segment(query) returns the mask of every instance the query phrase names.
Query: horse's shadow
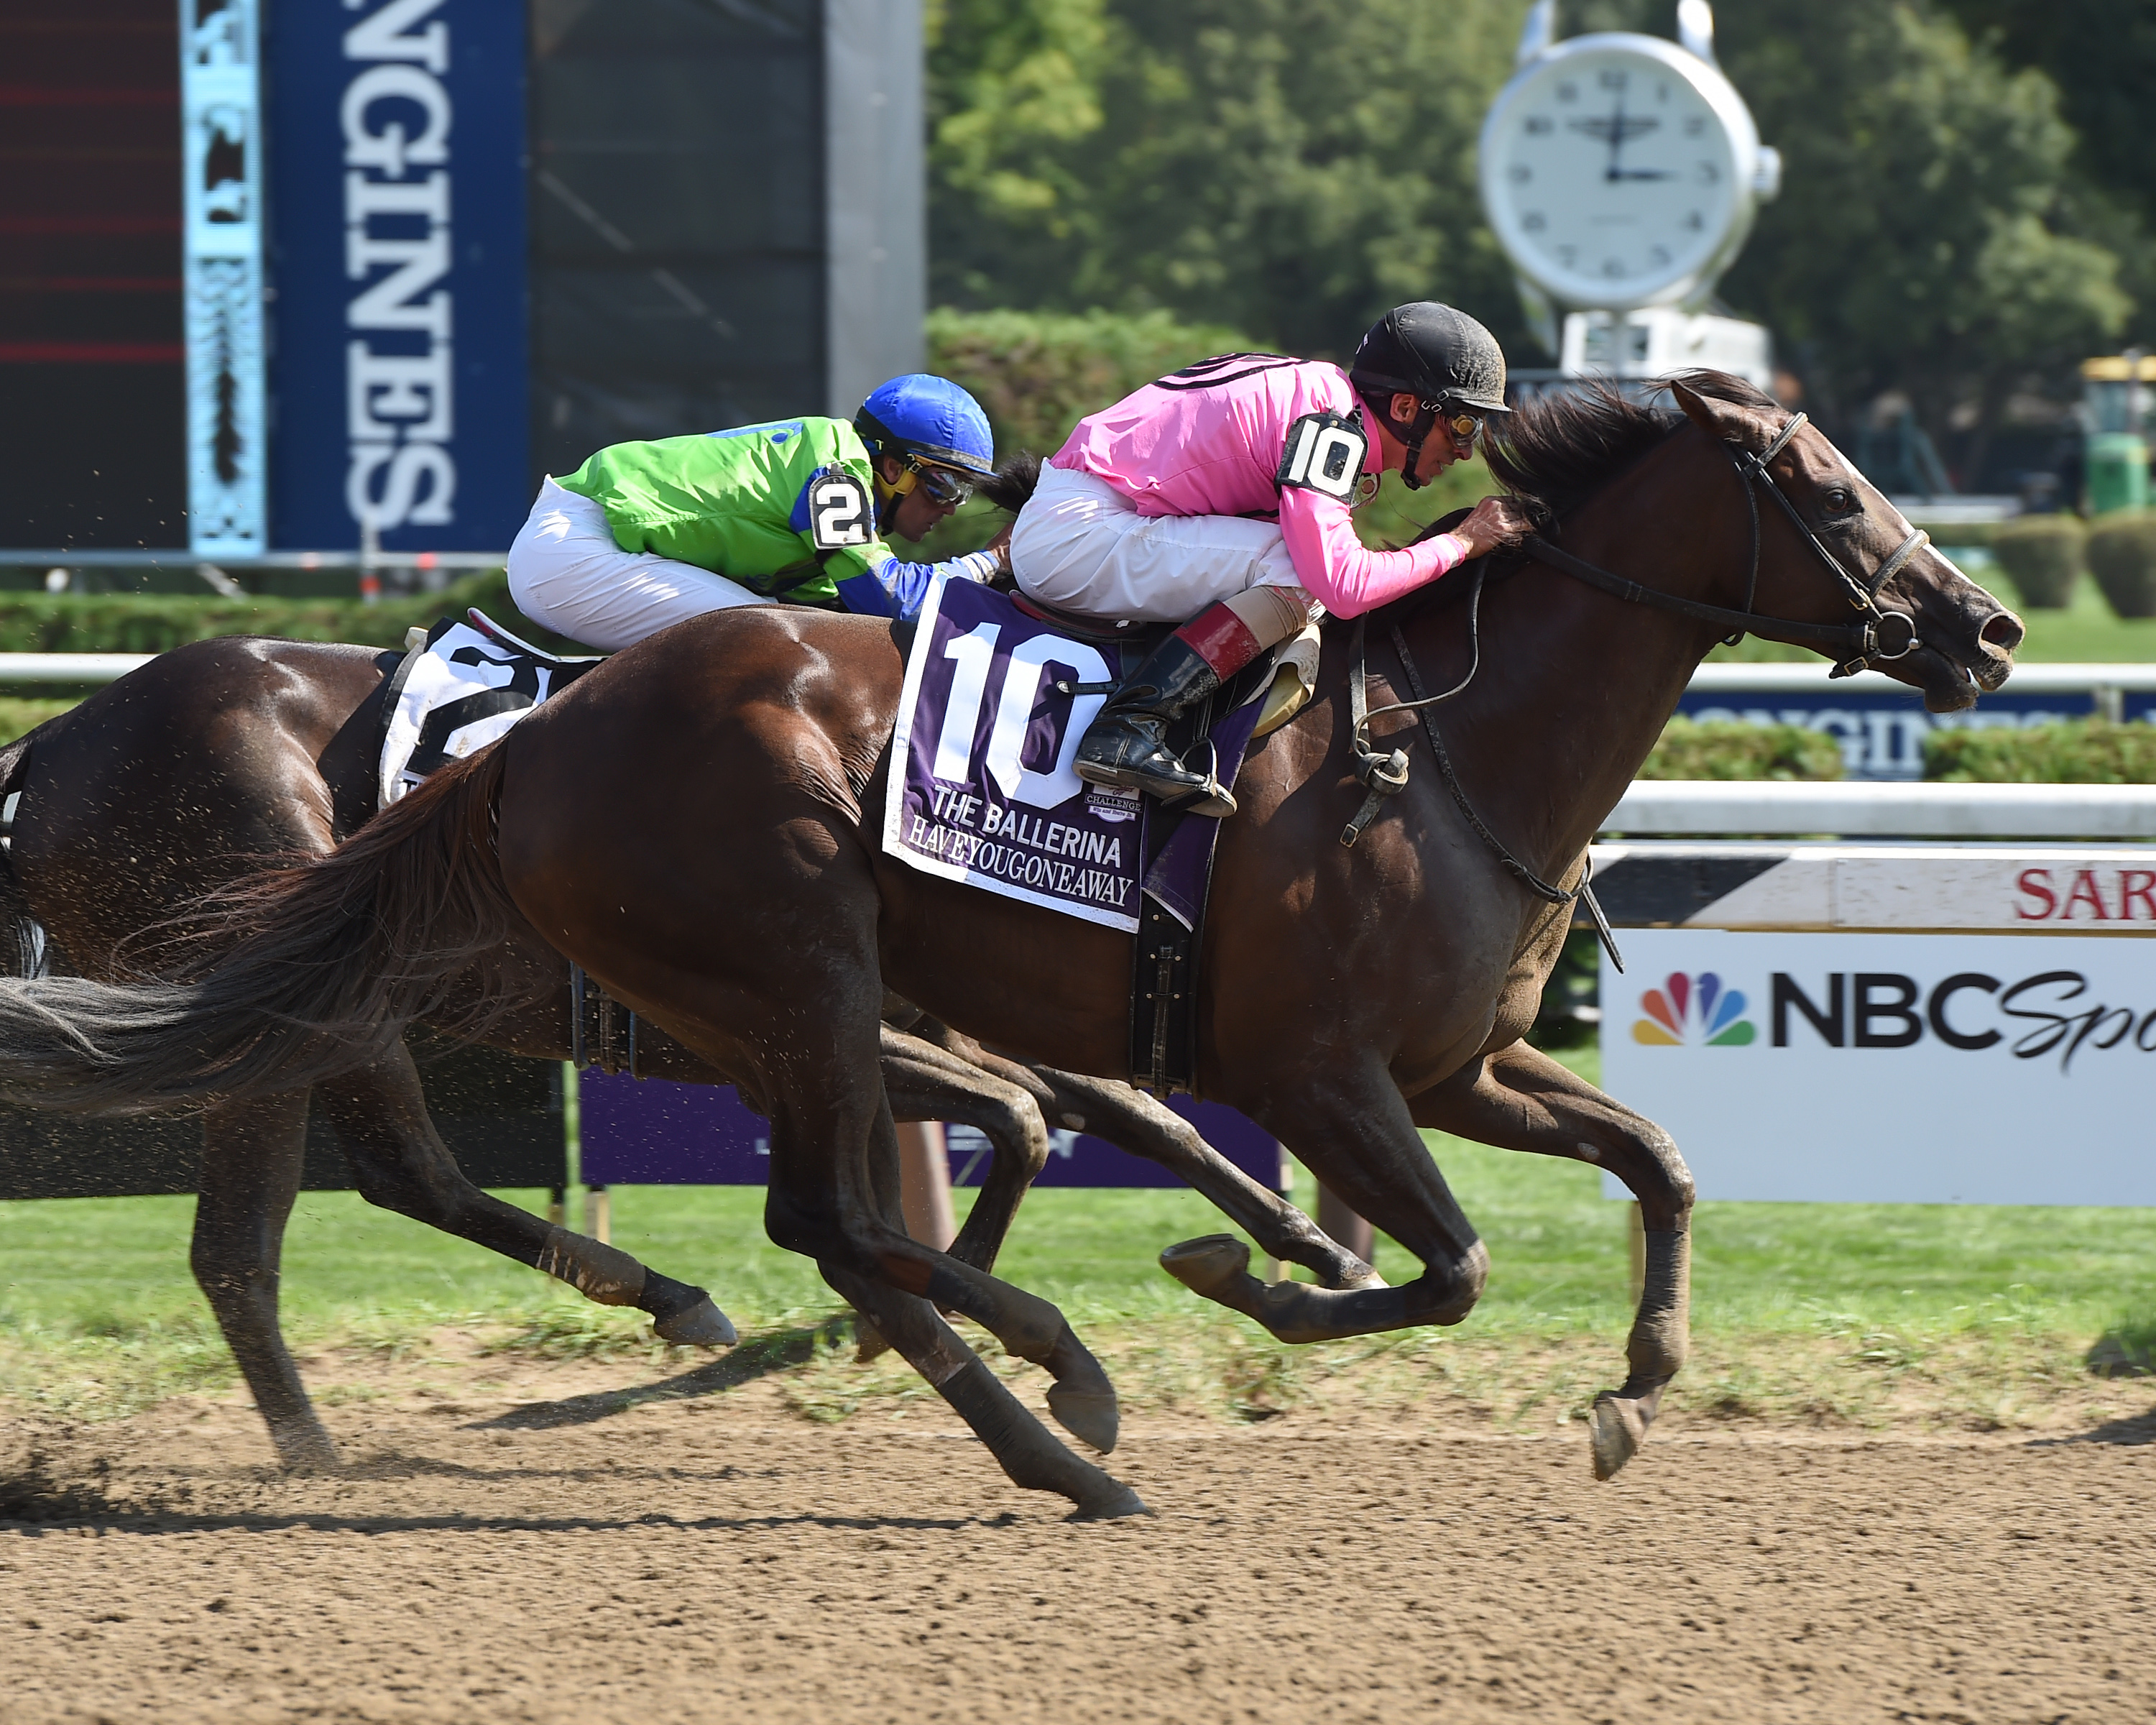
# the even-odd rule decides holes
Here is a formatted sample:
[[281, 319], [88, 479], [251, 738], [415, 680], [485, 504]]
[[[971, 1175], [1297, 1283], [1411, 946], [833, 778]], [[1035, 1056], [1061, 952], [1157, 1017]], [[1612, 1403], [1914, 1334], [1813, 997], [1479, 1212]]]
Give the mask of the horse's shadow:
[[2128, 1447], [2156, 1445], [2156, 1408], [2141, 1414], [2118, 1417], [2100, 1423], [2071, 1437], [2048, 1440], [2053, 1444], [2096, 1444]]
[[654, 1402], [691, 1399], [726, 1392], [775, 1373], [807, 1363], [821, 1350], [837, 1346], [851, 1337], [853, 1320], [848, 1313], [742, 1342], [722, 1357], [682, 1373], [650, 1384], [583, 1394], [549, 1402], [531, 1403], [490, 1419], [470, 1424], [466, 1430], [542, 1430], [594, 1423]]

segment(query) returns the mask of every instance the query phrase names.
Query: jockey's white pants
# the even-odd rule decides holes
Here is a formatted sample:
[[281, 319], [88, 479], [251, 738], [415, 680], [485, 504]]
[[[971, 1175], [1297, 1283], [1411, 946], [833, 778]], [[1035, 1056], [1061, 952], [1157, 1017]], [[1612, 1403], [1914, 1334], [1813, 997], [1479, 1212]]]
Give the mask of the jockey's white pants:
[[1020, 590], [1043, 604], [1080, 616], [1105, 619], [1183, 622], [1213, 603], [1257, 588], [1301, 588], [1277, 525], [1233, 516], [1144, 516], [1120, 492], [1088, 473], [1043, 465], [1038, 487], [1017, 518], [1010, 541], [1013, 571]]
[[509, 550], [506, 570], [511, 595], [522, 614], [556, 633], [602, 651], [617, 651], [672, 624], [711, 611], [767, 602], [745, 587], [711, 572], [654, 554], [624, 552], [617, 543], [601, 505], [561, 486], [550, 477], [544, 480], [532, 511]]

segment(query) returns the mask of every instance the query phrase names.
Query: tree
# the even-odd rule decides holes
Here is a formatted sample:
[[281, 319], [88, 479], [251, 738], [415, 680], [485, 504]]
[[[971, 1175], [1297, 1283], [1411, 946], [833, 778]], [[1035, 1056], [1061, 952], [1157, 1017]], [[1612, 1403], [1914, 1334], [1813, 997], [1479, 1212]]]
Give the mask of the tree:
[[[1508, 76], [1527, 0], [1368, 0], [1324, 9], [1288, 0], [942, 0], [932, 52], [933, 284], [945, 304], [1060, 311], [1165, 309], [1188, 321], [1231, 325], [1290, 352], [1337, 357], [1388, 305], [1425, 295], [1452, 300], [1489, 324], [1516, 357], [1534, 358], [1506, 263], [1483, 222], [1475, 178], [1476, 136], [1490, 100]], [[1768, 323], [1834, 425], [1888, 390], [1906, 390], [1935, 435], [1962, 409], [1988, 423], [2025, 381], [2070, 378], [2073, 362], [2114, 339], [2133, 308], [2119, 279], [2123, 228], [2101, 208], [2049, 74], [2002, 59], [1997, 32], [1974, 42], [1945, 6], [2030, 13], [2034, 0], [1756, 0], [1722, 8], [1722, 64], [1787, 161], [1783, 198], [1768, 207], [1724, 290], [1734, 306]], [[1564, 8], [1565, 29], [1631, 28], [1671, 33], [1672, 0], [1576, 0]], [[2117, 8], [2120, 0], [2059, 0], [2062, 7]]]
[[1768, 208], [1724, 289], [1731, 300], [1762, 316], [1786, 348], [1801, 356], [1830, 418], [1841, 418], [1887, 389], [1906, 391], [1927, 429], [1943, 434], [1955, 408], [1973, 407], [1982, 427], [1994, 423], [2010, 389], [2031, 376], [2060, 377], [2120, 329], [2130, 308], [2111, 251], [2063, 229], [2076, 137], [2059, 115], [2056, 87], [2038, 70], [2011, 71], [1942, 13], [1912, 3], [1767, 0], [1732, 17], [1726, 63], [1785, 161], [1784, 196]]
[[[1517, 338], [1521, 324], [1508, 270], [1481, 221], [1474, 182], [1474, 141], [1484, 107], [1507, 74], [1522, 6], [1515, 0], [1435, 9], [1417, 0], [1375, 0], [1318, 13], [1290, 0], [947, 0], [932, 48], [934, 290], [947, 303], [1063, 310], [1167, 308], [1188, 319], [1233, 324], [1296, 352], [1339, 354], [1390, 304], [1431, 295], [1454, 300]], [[1069, 73], [1055, 105], [1029, 96], [1050, 80]]]
[[1945, 0], [1965, 28], [2015, 65], [2040, 67], [2059, 88], [2061, 114], [2078, 134], [2074, 162], [2084, 182], [2065, 217], [2072, 230], [2098, 240], [2121, 256], [2123, 281], [2137, 303], [2125, 336], [2140, 346], [2156, 345], [2156, 180], [2149, 168], [2156, 160], [2156, 6], [2148, 0]]

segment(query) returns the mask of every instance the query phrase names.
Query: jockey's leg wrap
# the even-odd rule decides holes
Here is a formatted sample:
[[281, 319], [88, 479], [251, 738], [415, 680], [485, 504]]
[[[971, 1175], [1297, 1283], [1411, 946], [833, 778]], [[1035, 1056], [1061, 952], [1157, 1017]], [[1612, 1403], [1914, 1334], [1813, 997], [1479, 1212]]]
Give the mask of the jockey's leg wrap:
[[1300, 587], [1257, 586], [1209, 606], [1174, 632], [1219, 677], [1224, 678], [1245, 666], [1262, 651], [1299, 633], [1308, 624], [1310, 597]]

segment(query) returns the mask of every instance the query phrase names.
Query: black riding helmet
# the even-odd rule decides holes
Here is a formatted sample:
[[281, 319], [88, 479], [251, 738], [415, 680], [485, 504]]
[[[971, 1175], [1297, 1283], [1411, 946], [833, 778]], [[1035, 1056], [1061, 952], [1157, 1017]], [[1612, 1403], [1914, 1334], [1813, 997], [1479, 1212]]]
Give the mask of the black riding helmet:
[[1407, 453], [1402, 479], [1409, 489], [1420, 488], [1415, 473], [1423, 445], [1440, 415], [1451, 408], [1472, 409], [1477, 415], [1509, 413], [1504, 400], [1506, 367], [1501, 347], [1485, 326], [1456, 309], [1430, 300], [1397, 306], [1364, 334], [1349, 371], [1350, 383], [1388, 425], [1390, 396], [1401, 393], [1414, 394], [1419, 404], [1416, 418], [1400, 439]]

